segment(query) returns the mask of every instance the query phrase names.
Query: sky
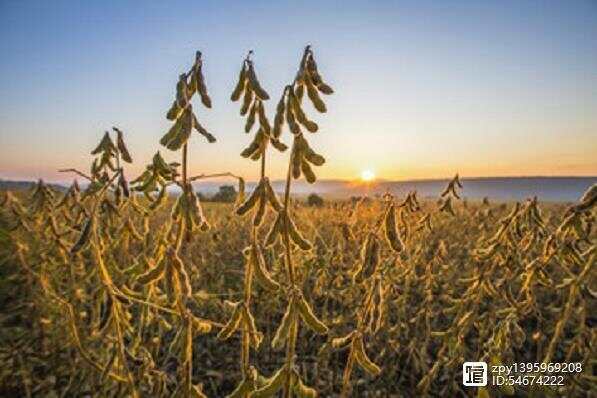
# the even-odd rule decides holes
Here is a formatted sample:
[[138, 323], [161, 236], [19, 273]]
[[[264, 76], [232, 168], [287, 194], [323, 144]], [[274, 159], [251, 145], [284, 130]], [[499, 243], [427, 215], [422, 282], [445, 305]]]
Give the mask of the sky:
[[[90, 153], [105, 131], [114, 125], [123, 129], [135, 163], [127, 168], [128, 176], [139, 174], [158, 149], [171, 161], [180, 156], [160, 146], [158, 141], [171, 124], [164, 116], [174, 97], [177, 76], [191, 67], [196, 49], [204, 53], [204, 71], [214, 108], [195, 107], [198, 117], [219, 142], [209, 145], [196, 133], [189, 142], [190, 173], [232, 172], [254, 180], [260, 165], [238, 156], [252, 138], [243, 132], [244, 120], [239, 114], [239, 104], [229, 101], [244, 56], [252, 48], [257, 76], [272, 98], [266, 105], [271, 120], [283, 87], [293, 80], [305, 44], [312, 44], [321, 74], [336, 92], [325, 99], [329, 112], [320, 115], [307, 106], [307, 112], [320, 126], [320, 132], [307, 136], [312, 147], [327, 158], [326, 164], [315, 171], [320, 179], [352, 179], [369, 169], [380, 178], [393, 180], [443, 178], [459, 172], [461, 176], [597, 175], [597, 1], [299, 1], [95, 1], [0, 1], [0, 178], [66, 181], [72, 178], [56, 171], [66, 166], [87, 170], [92, 160]], [[275, 179], [285, 177], [288, 155], [271, 152], [266, 173]], [[291, 143], [286, 129], [282, 140]]]

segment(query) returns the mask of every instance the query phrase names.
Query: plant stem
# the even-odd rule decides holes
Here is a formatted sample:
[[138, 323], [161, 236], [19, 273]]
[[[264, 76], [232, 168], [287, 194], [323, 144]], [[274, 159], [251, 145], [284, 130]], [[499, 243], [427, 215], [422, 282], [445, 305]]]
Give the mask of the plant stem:
[[[244, 327], [242, 331], [241, 369], [244, 378], [249, 374], [250, 364], [250, 331], [248, 327]], [[244, 283], [244, 304], [249, 311], [250, 309], [251, 295], [253, 276], [254, 269], [253, 271], [254, 264], [248, 261], [245, 268]], [[265, 177], [266, 153], [264, 149], [261, 158], [261, 162], [260, 175], [262, 181]], [[258, 227], [252, 226], [251, 235], [251, 239], [252, 245], [258, 245], [257, 228]]]
[[184, 144], [182, 150], [182, 175], [183, 185], [186, 190], [187, 176], [187, 152], [188, 148], [187, 144]]
[[286, 266], [290, 282], [294, 287], [295, 281], [295, 274], [291, 256], [291, 251], [289, 229], [288, 221], [290, 216], [289, 212], [290, 192], [292, 176], [291, 169], [292, 171], [292, 166], [293, 158], [295, 150], [295, 145], [293, 141], [291, 150], [289, 163], [288, 168], [285, 188], [284, 201], [284, 209], [286, 217], [284, 224], [283, 238], [284, 240], [285, 250]]
[[71, 172], [76, 174], [90, 181], [91, 183], [93, 180], [94, 179], [90, 176], [76, 169], [72, 168], [68, 168], [66, 169], [59, 169], [58, 172], [64, 173]]
[[228, 172], [223, 172], [225, 173], [207, 174], [203, 174], [191, 177], [188, 178], [189, 181], [193, 181], [203, 179], [221, 177], [227, 177], [240, 178], [240, 176], [238, 176], [232, 173]]
[[[286, 181], [284, 199], [284, 206], [285, 218], [283, 234], [286, 264], [289, 279], [292, 288], [296, 288], [295, 272], [292, 260], [289, 227], [289, 216], [290, 192], [292, 176], [292, 171], [293, 157], [295, 154], [295, 145], [293, 141], [289, 162]], [[292, 398], [292, 390], [290, 385], [291, 379], [291, 371], [294, 367], [294, 360], [296, 348], [296, 342], [299, 325], [298, 318], [296, 314], [290, 327], [286, 350], [286, 361], [287, 379], [284, 386], [284, 398]]]

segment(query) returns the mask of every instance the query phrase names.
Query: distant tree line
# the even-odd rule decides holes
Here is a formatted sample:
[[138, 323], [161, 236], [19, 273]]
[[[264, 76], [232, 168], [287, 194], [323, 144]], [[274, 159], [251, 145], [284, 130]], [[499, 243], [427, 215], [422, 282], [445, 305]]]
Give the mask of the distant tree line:
[[[198, 195], [201, 201], [208, 202], [233, 203], [236, 201], [238, 194], [234, 186], [230, 185], [224, 185], [219, 187], [218, 191], [214, 194], [210, 195], [200, 192], [199, 191]], [[313, 207], [320, 207], [324, 205], [324, 199], [319, 195], [315, 193], [311, 193], [307, 198], [306, 202], [308, 206]]]
[[219, 187], [218, 191], [212, 195], [207, 195], [201, 192], [198, 192], [198, 195], [201, 201], [208, 202], [235, 203], [238, 194], [234, 186], [230, 185], [224, 185]]

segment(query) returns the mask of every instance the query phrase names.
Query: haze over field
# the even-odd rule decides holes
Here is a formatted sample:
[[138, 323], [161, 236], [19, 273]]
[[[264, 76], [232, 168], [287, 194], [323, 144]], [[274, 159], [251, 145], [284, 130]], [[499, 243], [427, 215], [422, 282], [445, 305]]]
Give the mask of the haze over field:
[[[597, 176], [591, 177], [525, 177], [515, 178], [507, 177], [462, 179], [463, 183], [462, 197], [469, 199], [481, 199], [486, 197], [501, 201], [523, 200], [537, 196], [541, 201], [558, 202], [572, 202], [578, 200], [589, 187], [597, 182]], [[320, 180], [314, 186], [303, 181], [294, 182], [294, 195], [303, 196], [314, 193], [324, 196], [329, 199], [344, 199], [354, 196], [374, 196], [389, 192], [402, 197], [414, 190], [423, 198], [436, 198], [440, 195], [448, 180], [442, 179], [435, 180], [375, 181], [365, 183], [361, 181], [335, 180]], [[194, 184], [196, 190], [208, 196], [215, 194], [222, 185], [233, 185], [233, 181], [213, 181], [208, 180]], [[33, 186], [33, 182], [0, 180], [0, 189], [18, 190], [29, 189]], [[284, 180], [277, 180], [272, 182], [273, 189], [280, 194], [284, 191]], [[68, 185], [55, 185], [57, 189], [66, 190]], [[249, 183], [246, 188], [253, 189], [256, 183]], [[172, 192], [176, 193], [180, 191], [173, 187]]]

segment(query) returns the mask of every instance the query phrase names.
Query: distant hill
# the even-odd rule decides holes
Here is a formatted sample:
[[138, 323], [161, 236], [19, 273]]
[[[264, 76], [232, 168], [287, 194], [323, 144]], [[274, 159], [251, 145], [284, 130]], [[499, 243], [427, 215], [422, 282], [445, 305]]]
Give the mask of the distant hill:
[[[597, 182], [597, 177], [528, 177], [470, 178], [461, 178], [463, 186], [462, 197], [476, 199], [487, 197], [498, 200], [523, 200], [530, 197], [536, 196], [542, 201], [554, 201], [561, 202], [578, 200], [589, 187]], [[345, 185], [333, 184], [330, 187], [329, 195], [342, 195], [359, 193], [382, 194], [387, 191], [399, 195], [403, 195], [412, 190], [416, 190], [420, 197], [436, 197], [441, 193], [448, 182], [447, 178], [438, 180], [388, 181], [377, 182], [369, 186], [354, 183]]]
[[[480, 199], [486, 196], [496, 200], [523, 200], [530, 197], [537, 196], [541, 201], [570, 202], [576, 201], [590, 186], [597, 183], [597, 176], [590, 177], [500, 177], [478, 178], [461, 178], [463, 185], [462, 195], [466, 198], [473, 199]], [[401, 196], [412, 190], [416, 190], [421, 198], [435, 198], [440, 194], [447, 183], [449, 179], [436, 179], [432, 180], [378, 181], [367, 184], [358, 181], [336, 180], [319, 180], [313, 185], [307, 183], [303, 180], [291, 182], [293, 195], [305, 196], [311, 193], [316, 193], [332, 198], [347, 198], [351, 196], [371, 195], [382, 194], [387, 191], [397, 195]], [[196, 190], [209, 195], [214, 195], [222, 185], [236, 185], [230, 181], [205, 181], [194, 184]], [[0, 190], [22, 190], [29, 189], [36, 182], [30, 181], [18, 181], [0, 180]], [[275, 191], [279, 193], [283, 192], [285, 181], [278, 180], [272, 182]], [[49, 184], [54, 188], [62, 191], [66, 190], [65, 186], [57, 184]], [[253, 190], [255, 182], [247, 184], [247, 190]]]
[[[14, 191], [29, 190], [38, 182], [34, 181], [20, 181], [4, 180], [0, 180], [0, 190], [9, 190]], [[59, 191], [66, 191], [66, 188], [64, 186], [57, 184], [47, 184], [51, 187]]]

